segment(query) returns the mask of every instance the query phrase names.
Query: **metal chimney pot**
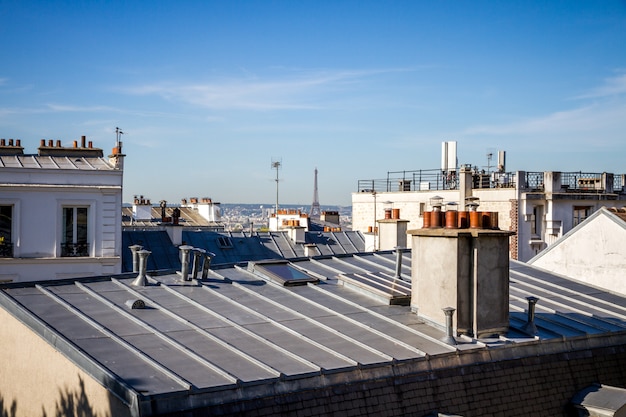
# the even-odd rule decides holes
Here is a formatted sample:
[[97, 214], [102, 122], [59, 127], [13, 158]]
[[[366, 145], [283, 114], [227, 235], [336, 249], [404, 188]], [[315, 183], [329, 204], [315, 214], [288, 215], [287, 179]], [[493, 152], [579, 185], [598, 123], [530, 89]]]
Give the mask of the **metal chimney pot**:
[[536, 304], [539, 300], [539, 298], [532, 296], [527, 297], [528, 303], [528, 309], [527, 322], [524, 328], [525, 332], [531, 335], [535, 335], [538, 333], [537, 328], [535, 322], [535, 310]]
[[202, 260], [206, 251], [202, 249], [198, 248], [194, 248], [193, 251], [192, 275], [193, 280], [197, 279], [199, 268], [200, 270]]
[[453, 316], [455, 309], [451, 307], [447, 307], [442, 309], [446, 317], [446, 337], [441, 340], [450, 345], [455, 345], [457, 344], [456, 340], [453, 335]]
[[205, 252], [204, 255], [204, 260], [202, 268], [202, 278], [204, 279], [208, 278], [208, 271], [209, 271], [212, 258], [216, 255], [211, 252]]
[[396, 247], [396, 262], [395, 279], [401, 279], [402, 262], [403, 248], [401, 247]]
[[136, 279], [132, 283], [133, 286], [147, 286], [147, 278], [146, 274], [147, 268], [147, 259], [151, 252], [146, 250], [138, 250], [137, 253], [139, 260], [139, 273]]
[[189, 281], [189, 266], [190, 252], [193, 248], [192, 246], [184, 245], [179, 247], [181, 254], [181, 275], [183, 280]]
[[128, 246], [132, 253], [132, 262], [133, 267], [132, 272], [136, 273], [139, 269], [139, 260], [137, 252], [142, 249], [144, 248], [140, 245], [135, 244], [135, 245]]

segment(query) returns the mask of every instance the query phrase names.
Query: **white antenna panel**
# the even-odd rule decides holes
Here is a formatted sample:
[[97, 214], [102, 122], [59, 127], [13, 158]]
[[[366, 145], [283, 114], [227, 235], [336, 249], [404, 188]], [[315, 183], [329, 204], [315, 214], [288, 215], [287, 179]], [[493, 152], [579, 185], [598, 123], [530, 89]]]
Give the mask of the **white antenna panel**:
[[457, 141], [448, 141], [446, 142], [442, 142], [442, 158], [441, 171], [455, 171], [457, 164]]
[[497, 168], [500, 172], [505, 172], [506, 168], [506, 152], [504, 151], [498, 151], [498, 155]]

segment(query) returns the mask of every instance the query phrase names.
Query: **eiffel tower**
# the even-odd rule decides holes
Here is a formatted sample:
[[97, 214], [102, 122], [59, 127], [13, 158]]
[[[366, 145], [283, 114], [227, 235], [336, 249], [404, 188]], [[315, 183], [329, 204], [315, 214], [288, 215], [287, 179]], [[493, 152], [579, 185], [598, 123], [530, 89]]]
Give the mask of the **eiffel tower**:
[[315, 168], [314, 187], [313, 202], [310, 209], [309, 216], [312, 219], [320, 219], [321, 213], [319, 201], [318, 190], [317, 174], [318, 172], [317, 168]]

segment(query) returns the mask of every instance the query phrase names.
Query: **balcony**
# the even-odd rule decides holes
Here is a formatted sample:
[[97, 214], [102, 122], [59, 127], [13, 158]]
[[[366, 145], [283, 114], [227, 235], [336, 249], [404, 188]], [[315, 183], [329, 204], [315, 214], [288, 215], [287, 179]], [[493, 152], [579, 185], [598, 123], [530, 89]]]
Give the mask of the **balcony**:
[[89, 257], [89, 245], [86, 243], [61, 243], [61, 257]]

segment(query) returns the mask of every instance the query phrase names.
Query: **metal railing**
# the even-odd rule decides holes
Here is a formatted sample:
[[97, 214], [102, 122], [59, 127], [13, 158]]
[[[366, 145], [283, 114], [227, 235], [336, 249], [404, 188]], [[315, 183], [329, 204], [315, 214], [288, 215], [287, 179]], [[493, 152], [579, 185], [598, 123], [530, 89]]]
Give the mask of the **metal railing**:
[[89, 257], [89, 247], [88, 243], [61, 243], [61, 257]]
[[[413, 191], [456, 190], [459, 186], [459, 170], [453, 171], [444, 171], [436, 169], [428, 170], [402, 171], [388, 171], [386, 179], [358, 180], [358, 191], [363, 193], [382, 192]], [[562, 192], [606, 192], [608, 187], [610, 188], [610, 179], [605, 179], [603, 173], [588, 173], [581, 171], [577, 172], [560, 172], [561, 183], [558, 189]], [[499, 188], [515, 188], [517, 184], [517, 173], [511, 172], [483, 172], [473, 168], [472, 173], [472, 189]], [[545, 172], [524, 172], [519, 185], [521, 189], [540, 192], [545, 191]], [[625, 192], [624, 175], [613, 174], [612, 192], [621, 193]]]
[[[378, 192], [411, 191], [454, 190], [459, 189], [459, 170], [448, 171], [444, 171], [437, 169], [431, 169], [427, 170], [401, 171], [388, 171], [386, 179], [358, 180], [357, 191], [366, 193]], [[488, 173], [478, 173], [476, 170], [472, 175], [472, 179], [474, 188], [515, 188], [516, 174], [496, 172]]]
[[565, 172], [564, 172], [561, 175], [561, 188], [566, 190], [589, 191], [603, 191], [605, 187], [603, 183], [603, 177], [602, 173]]
[[523, 188], [528, 189], [535, 191], [544, 191], [544, 172], [525, 172], [525, 179], [522, 185]]
[[455, 190], [458, 186], [458, 179], [456, 170], [447, 172], [435, 169], [428, 170], [404, 171], [388, 171], [386, 179], [358, 180], [358, 188], [359, 192], [375, 192], [408, 191], [443, 190]]

